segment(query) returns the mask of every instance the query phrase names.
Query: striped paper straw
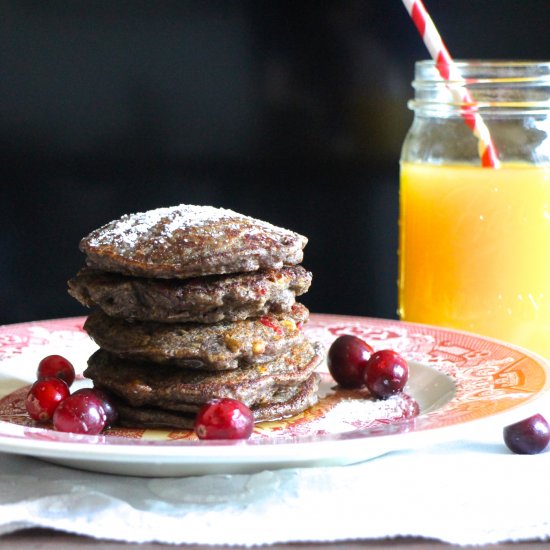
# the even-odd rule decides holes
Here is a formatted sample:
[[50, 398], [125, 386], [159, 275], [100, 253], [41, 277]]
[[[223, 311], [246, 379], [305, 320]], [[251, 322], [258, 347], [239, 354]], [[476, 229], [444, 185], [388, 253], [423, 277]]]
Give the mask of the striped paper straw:
[[[466, 84], [461, 76], [431, 18], [423, 4], [422, 0], [402, 0], [425, 44], [443, 80]], [[478, 141], [478, 153], [480, 157], [482, 166], [497, 168], [500, 164], [497, 153], [488, 129], [475, 107], [475, 103], [468, 89], [464, 85], [457, 88], [451, 88], [453, 99], [461, 104], [461, 114], [467, 125], [472, 131]]]

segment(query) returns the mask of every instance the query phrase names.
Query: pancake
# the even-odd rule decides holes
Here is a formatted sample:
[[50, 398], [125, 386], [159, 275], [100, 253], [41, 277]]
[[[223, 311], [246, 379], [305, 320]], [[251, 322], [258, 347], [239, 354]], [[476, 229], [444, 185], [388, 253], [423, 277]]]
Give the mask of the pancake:
[[99, 270], [143, 277], [160, 278], [186, 278], [215, 274], [246, 272], [269, 268], [279, 269], [286, 265], [298, 265], [302, 260], [307, 238], [292, 231], [226, 209], [182, 204], [174, 207], [163, 208], [123, 216], [93, 231], [80, 242], [80, 249], [86, 256], [86, 262], [88, 266]]
[[[318, 402], [318, 389], [320, 381], [319, 373], [314, 373], [301, 384], [293, 389], [285, 388], [281, 390], [287, 398], [286, 400], [279, 399], [267, 404], [259, 405], [251, 408], [256, 422], [274, 420], [293, 416], [302, 412]], [[120, 399], [113, 398], [119, 416], [118, 425], [134, 428], [162, 428], [193, 429], [196, 415], [192, 413], [178, 412], [168, 410], [157, 407], [132, 407]]]
[[214, 398], [226, 397], [240, 400], [249, 407], [275, 401], [276, 394], [284, 387], [294, 387], [305, 381], [319, 365], [323, 357], [323, 350], [320, 344], [304, 341], [270, 362], [246, 368], [218, 372], [197, 370], [166, 366], [162, 367], [149, 363], [124, 360], [102, 350], [96, 352], [88, 359], [88, 366], [83, 375], [93, 380], [95, 386], [105, 389], [121, 398], [133, 407], [152, 406], [181, 411], [197, 411], [202, 404]]
[[233, 321], [275, 313], [289, 312], [296, 297], [308, 291], [312, 275], [301, 266], [288, 266], [279, 270], [269, 269], [249, 273], [220, 275], [188, 279], [157, 279], [132, 277], [88, 269], [84, 269], [68, 282], [69, 293], [81, 303], [89, 308], [100, 307], [108, 316], [130, 320], [176, 323], [186, 322], [211, 323], [222, 321]]
[[296, 344], [306, 339], [300, 325], [308, 319], [309, 311], [301, 304], [295, 303], [289, 313], [265, 316], [233, 322], [222, 322], [210, 325], [191, 323], [178, 324], [135, 322], [133, 323], [110, 317], [100, 310], [94, 311], [86, 320], [84, 328], [99, 347], [119, 356], [156, 363], [192, 368], [203, 368], [209, 370], [226, 370], [270, 361]]

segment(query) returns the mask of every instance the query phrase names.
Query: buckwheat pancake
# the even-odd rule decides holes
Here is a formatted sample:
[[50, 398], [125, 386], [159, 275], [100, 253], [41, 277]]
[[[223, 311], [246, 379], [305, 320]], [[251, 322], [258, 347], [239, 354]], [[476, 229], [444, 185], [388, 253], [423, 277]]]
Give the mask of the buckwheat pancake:
[[182, 204], [178, 206], [125, 215], [93, 231], [80, 242], [80, 249], [86, 256], [87, 265], [99, 270], [152, 278], [187, 278], [205, 275], [255, 271], [264, 268], [280, 269], [284, 265], [298, 265], [302, 260], [307, 238], [292, 231], [226, 209]]
[[270, 362], [246, 368], [217, 372], [167, 366], [159, 367], [154, 364], [122, 359], [100, 349], [90, 357], [84, 375], [93, 381], [95, 386], [100, 387], [121, 398], [133, 407], [153, 406], [176, 411], [196, 412], [202, 404], [214, 398], [226, 397], [240, 400], [249, 407], [276, 401], [276, 396], [282, 388], [297, 386], [306, 380], [320, 364], [323, 356], [323, 350], [320, 344], [303, 341]]
[[181, 323], [130, 322], [108, 316], [100, 310], [93, 311], [84, 324], [84, 328], [99, 347], [121, 357], [192, 368], [203, 368], [209, 370], [226, 370], [266, 362], [285, 352], [292, 346], [307, 339], [300, 327], [309, 318], [309, 312], [306, 307], [299, 303], [294, 303], [290, 312], [231, 322], [225, 321], [213, 324]]
[[70, 294], [88, 308], [99, 307], [109, 316], [130, 320], [151, 321], [170, 323], [190, 322], [213, 323], [224, 320], [233, 321], [274, 313], [289, 312], [295, 301], [295, 297], [307, 292], [311, 283], [311, 274], [301, 266], [287, 266], [279, 270], [269, 269], [249, 273], [216, 275], [187, 279], [158, 279], [135, 277], [93, 270], [85, 268], [68, 282]]
[[[258, 405], [251, 408], [254, 418], [256, 422], [273, 420], [294, 416], [316, 404], [318, 400], [318, 389], [320, 381], [319, 373], [314, 373], [298, 386], [290, 388], [282, 388], [279, 395], [274, 397], [272, 402]], [[162, 428], [193, 429], [196, 413], [178, 412], [157, 407], [132, 407], [119, 398], [114, 397], [113, 401], [119, 415], [117, 423], [122, 426], [137, 428]]]

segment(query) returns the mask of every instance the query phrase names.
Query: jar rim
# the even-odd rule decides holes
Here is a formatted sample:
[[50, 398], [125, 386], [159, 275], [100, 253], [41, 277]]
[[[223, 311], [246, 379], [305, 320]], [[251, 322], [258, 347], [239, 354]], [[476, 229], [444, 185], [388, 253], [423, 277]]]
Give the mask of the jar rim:
[[548, 114], [550, 110], [550, 61], [526, 60], [471, 60], [459, 59], [454, 62], [453, 70], [449, 72], [450, 78], [446, 79], [440, 74], [437, 63], [432, 60], [423, 60], [416, 62], [414, 79], [412, 85], [415, 91], [415, 98], [407, 104], [412, 110], [444, 116], [460, 115], [462, 109], [473, 109], [485, 112], [489, 115]]
[[442, 77], [439, 71], [437, 62], [433, 60], [420, 60], [415, 63], [415, 78], [414, 83], [429, 82], [433, 83], [474, 82], [483, 82], [498, 81], [508, 82], [514, 79], [521, 81], [531, 81], [546, 84], [550, 79], [550, 60], [541, 60], [483, 59], [459, 59], [453, 61], [453, 66], [460, 77], [448, 80]]
[[[453, 64], [458, 65], [497, 66], [507, 65], [510, 66], [541, 65], [545, 65], [550, 67], [550, 60], [524, 59], [489, 59], [477, 58], [465, 59], [459, 58], [461, 59], [453, 59]], [[432, 59], [425, 59], [416, 61], [416, 65], [434, 65], [437, 63]]]

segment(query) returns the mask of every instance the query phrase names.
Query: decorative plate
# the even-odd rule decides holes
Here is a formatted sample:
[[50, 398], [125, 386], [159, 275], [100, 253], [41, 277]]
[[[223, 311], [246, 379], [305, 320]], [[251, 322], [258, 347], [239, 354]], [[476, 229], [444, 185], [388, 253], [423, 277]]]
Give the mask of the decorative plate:
[[[328, 346], [340, 334], [353, 334], [365, 339], [376, 349], [391, 348], [403, 354], [410, 363], [410, 376], [404, 395], [386, 400], [373, 400], [360, 391], [343, 391], [336, 388], [324, 364], [320, 368], [323, 377], [318, 405], [295, 417], [275, 422], [258, 424], [251, 439], [244, 441], [198, 441], [190, 431], [112, 429], [99, 436], [87, 436], [56, 432], [29, 419], [24, 409], [24, 399], [41, 358], [54, 353], [66, 356], [80, 374], [96, 346], [82, 330], [83, 317], [0, 326], [0, 451], [29, 455], [67, 466], [106, 473], [145, 476], [169, 476], [243, 472], [286, 467], [348, 464], [374, 457], [393, 450], [457, 437], [461, 429], [474, 421], [518, 417], [549, 389], [549, 367], [545, 360], [525, 350], [481, 336], [429, 326], [373, 318], [312, 314], [306, 329], [308, 335]], [[418, 403], [419, 413], [411, 417], [410, 402]], [[77, 386], [90, 385], [80, 375]]]

